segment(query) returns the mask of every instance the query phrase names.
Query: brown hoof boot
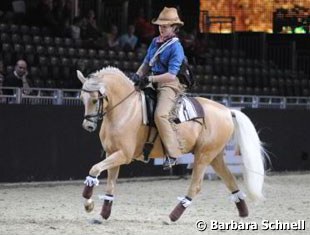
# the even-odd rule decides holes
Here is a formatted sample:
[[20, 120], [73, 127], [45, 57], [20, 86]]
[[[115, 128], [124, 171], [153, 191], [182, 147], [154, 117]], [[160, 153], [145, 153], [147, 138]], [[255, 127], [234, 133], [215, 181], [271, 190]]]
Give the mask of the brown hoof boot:
[[174, 209], [170, 214], [169, 217], [172, 222], [174, 222], [178, 220], [181, 216], [185, 210], [186, 208], [182, 205], [181, 201]]
[[85, 185], [82, 195], [85, 199], [90, 199], [93, 193], [93, 187], [95, 186], [89, 186]]
[[239, 216], [242, 217], [247, 217], [249, 213], [248, 210], [247, 206], [245, 202], [245, 200], [241, 199], [239, 199], [239, 202], [236, 202], [236, 206], [239, 212]]
[[111, 210], [113, 201], [108, 200], [104, 200], [104, 201], [100, 215], [102, 216], [102, 218], [107, 220], [110, 216], [111, 214]]

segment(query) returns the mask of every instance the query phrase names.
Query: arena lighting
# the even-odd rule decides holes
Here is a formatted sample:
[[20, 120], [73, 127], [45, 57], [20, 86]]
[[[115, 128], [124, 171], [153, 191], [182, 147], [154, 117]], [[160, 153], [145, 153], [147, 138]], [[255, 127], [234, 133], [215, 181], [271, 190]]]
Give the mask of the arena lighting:
[[[207, 12], [208, 17], [236, 17], [234, 32], [256, 32], [279, 33], [284, 33], [286, 32], [281, 32], [282, 26], [292, 26], [292, 28], [303, 26], [309, 27], [310, 4], [310, 0], [263, 0], [259, 1], [237, 0], [200, 0], [200, 28], [201, 32], [222, 33], [230, 33], [232, 32], [229, 24], [223, 24], [215, 23], [208, 25], [205, 19], [204, 14]], [[287, 15], [288, 19], [284, 19], [280, 24], [280, 26], [276, 32], [274, 30], [274, 14], [278, 9], [282, 9]], [[297, 17], [298, 22], [305, 21], [306, 24], [295, 25], [294, 21]], [[296, 32], [295, 30], [291, 33], [304, 33], [302, 29], [298, 29]], [[305, 27], [306, 33], [310, 31]]]
[[307, 32], [303, 26], [299, 27], [296, 27], [293, 32], [296, 34], [307, 34]]

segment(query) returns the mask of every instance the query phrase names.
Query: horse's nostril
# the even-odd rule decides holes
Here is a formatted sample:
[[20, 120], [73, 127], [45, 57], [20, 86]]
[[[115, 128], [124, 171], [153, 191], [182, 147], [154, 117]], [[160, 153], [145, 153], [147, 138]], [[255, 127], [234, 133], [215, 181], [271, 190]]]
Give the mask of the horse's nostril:
[[87, 129], [91, 131], [94, 130], [94, 127], [90, 126], [88, 126]]

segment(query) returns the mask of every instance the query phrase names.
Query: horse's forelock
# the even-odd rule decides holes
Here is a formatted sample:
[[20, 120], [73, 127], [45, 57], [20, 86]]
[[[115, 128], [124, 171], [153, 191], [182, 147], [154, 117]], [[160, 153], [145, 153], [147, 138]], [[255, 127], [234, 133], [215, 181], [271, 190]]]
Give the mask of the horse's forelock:
[[102, 85], [103, 87], [103, 84], [99, 82], [96, 78], [97, 77], [91, 77], [91, 75], [83, 85], [83, 89], [85, 90], [92, 91], [98, 91], [101, 87]]

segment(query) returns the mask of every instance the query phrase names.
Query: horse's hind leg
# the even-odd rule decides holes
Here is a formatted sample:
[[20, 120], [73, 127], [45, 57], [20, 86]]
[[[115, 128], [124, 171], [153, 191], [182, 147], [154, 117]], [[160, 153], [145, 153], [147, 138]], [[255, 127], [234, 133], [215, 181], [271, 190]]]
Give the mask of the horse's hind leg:
[[205, 157], [205, 155], [201, 154], [196, 157], [195, 157], [193, 170], [192, 175], [191, 183], [188, 190], [187, 196], [183, 197], [185, 198], [179, 198], [182, 200], [178, 204], [170, 214], [169, 216], [170, 220], [174, 222], [179, 219], [185, 210], [191, 203], [192, 198], [198, 194], [200, 192], [202, 185], [204, 174], [204, 172], [212, 157]]
[[107, 184], [106, 193], [104, 197], [104, 201], [100, 215], [105, 219], [108, 219], [111, 213], [112, 204], [114, 199], [114, 193], [116, 181], [118, 177], [120, 167], [118, 166], [110, 169], [108, 169], [108, 173]]
[[221, 178], [223, 180], [225, 184], [232, 194], [232, 200], [235, 202], [239, 212], [239, 217], [244, 217], [248, 216], [248, 210], [246, 204], [244, 200], [245, 194], [240, 191], [237, 185], [236, 180], [224, 161], [224, 155], [222, 151], [211, 163], [211, 165], [215, 171]]

